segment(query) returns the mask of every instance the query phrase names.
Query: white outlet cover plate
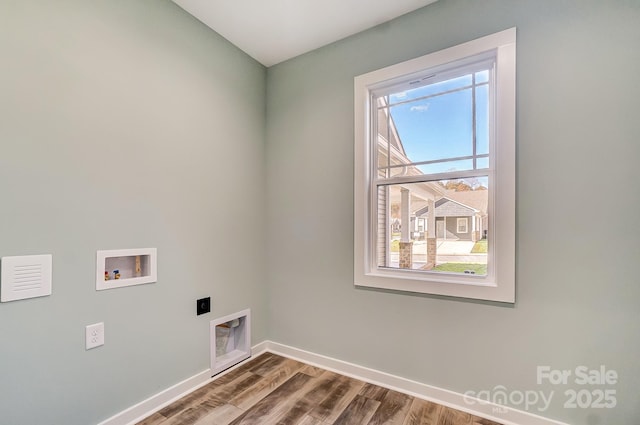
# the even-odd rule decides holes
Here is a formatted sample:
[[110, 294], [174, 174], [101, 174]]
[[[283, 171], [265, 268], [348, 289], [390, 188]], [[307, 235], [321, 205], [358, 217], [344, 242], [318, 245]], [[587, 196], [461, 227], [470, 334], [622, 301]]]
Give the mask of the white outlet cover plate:
[[95, 324], [86, 326], [86, 333], [85, 337], [87, 350], [100, 346], [104, 345], [104, 323], [100, 322]]

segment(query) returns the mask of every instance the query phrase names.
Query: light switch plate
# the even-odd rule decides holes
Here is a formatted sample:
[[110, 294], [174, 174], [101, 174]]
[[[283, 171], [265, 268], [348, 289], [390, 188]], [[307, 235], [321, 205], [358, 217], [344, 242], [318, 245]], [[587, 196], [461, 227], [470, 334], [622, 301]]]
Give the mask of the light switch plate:
[[4, 302], [51, 295], [52, 291], [52, 255], [32, 255], [28, 256], [12, 256], [2, 257], [1, 261], [0, 282], [0, 301]]

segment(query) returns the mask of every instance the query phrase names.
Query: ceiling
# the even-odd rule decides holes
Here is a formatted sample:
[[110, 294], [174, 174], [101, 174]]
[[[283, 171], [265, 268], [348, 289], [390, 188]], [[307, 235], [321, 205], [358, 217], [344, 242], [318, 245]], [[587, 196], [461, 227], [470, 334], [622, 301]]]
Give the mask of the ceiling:
[[265, 66], [270, 66], [336, 41], [427, 5], [437, 0], [251, 0], [172, 0], [177, 4]]

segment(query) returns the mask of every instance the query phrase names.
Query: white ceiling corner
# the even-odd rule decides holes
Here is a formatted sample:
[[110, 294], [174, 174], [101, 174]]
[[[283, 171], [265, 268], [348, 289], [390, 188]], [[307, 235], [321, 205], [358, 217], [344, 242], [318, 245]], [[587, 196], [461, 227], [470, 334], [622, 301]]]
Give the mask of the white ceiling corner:
[[178, 5], [265, 66], [270, 66], [336, 41], [430, 4], [438, 0], [325, 0], [321, 1], [295, 0], [172, 0]]

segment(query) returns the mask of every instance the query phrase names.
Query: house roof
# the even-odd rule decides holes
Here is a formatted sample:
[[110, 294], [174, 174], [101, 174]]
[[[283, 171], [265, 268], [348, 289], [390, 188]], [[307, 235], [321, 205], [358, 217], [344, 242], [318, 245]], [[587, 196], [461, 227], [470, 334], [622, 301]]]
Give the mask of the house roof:
[[[481, 211], [446, 197], [442, 197], [435, 202], [435, 213], [436, 217], [473, 216]], [[427, 206], [415, 212], [415, 216], [419, 217], [428, 214], [429, 207]]]
[[444, 195], [445, 197], [470, 207], [475, 209], [484, 214], [486, 214], [488, 209], [488, 191], [484, 190], [466, 191], [459, 191], [447, 190]]
[[384, 98], [377, 99], [379, 108], [378, 111], [378, 137], [390, 143], [392, 147], [398, 150], [400, 154], [404, 157], [402, 162], [409, 162], [402, 143], [398, 134], [396, 126], [392, 116], [389, 116], [389, 112], [387, 108], [383, 108], [379, 106], [387, 106]]

